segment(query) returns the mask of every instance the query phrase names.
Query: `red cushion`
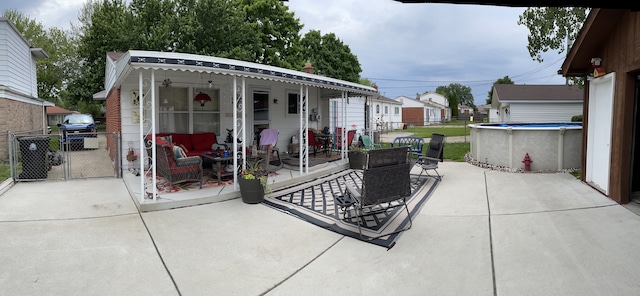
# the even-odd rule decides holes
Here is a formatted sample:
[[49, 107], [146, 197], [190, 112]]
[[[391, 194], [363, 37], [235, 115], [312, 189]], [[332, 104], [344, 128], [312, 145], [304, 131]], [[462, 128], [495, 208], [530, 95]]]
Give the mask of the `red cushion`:
[[181, 134], [175, 133], [177, 134], [171, 134], [173, 143], [177, 145], [183, 145], [189, 150], [193, 149], [191, 138], [191, 135], [187, 134]]
[[216, 137], [215, 133], [202, 133], [198, 134], [192, 134], [191, 137], [192, 149], [197, 150], [211, 150], [212, 145], [217, 142], [216, 141]]

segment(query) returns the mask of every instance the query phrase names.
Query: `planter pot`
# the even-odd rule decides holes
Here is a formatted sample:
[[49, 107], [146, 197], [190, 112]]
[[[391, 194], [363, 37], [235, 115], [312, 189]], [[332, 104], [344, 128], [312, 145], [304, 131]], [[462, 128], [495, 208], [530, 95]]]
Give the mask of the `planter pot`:
[[240, 178], [238, 180], [242, 199], [244, 203], [251, 204], [256, 204], [262, 202], [264, 199], [264, 188], [259, 179], [246, 179]]
[[366, 154], [362, 152], [354, 151], [349, 151], [348, 154], [349, 164], [351, 169], [357, 169], [362, 170], [364, 167], [366, 156]]

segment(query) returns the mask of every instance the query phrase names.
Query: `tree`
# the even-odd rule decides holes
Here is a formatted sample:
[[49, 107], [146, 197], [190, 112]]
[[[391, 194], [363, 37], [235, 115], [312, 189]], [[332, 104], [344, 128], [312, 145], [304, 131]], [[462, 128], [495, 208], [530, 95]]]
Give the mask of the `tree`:
[[[493, 84], [493, 85], [500, 84], [514, 84], [514, 82], [507, 76], [504, 77], [496, 80]], [[490, 90], [488, 93], [488, 97], [486, 100], [486, 104], [488, 104], [488, 105], [492, 103], [493, 89], [493, 87], [492, 86]]]
[[311, 62], [317, 73], [325, 76], [357, 83], [360, 79], [361, 67], [357, 57], [351, 53], [350, 48], [337, 38], [334, 33], [322, 35], [320, 31], [316, 30], [311, 30], [301, 39], [303, 56], [310, 62]]
[[104, 86], [104, 78], [106, 59], [106, 54], [113, 51], [124, 52], [135, 46], [137, 40], [135, 34], [136, 30], [131, 30], [134, 26], [133, 17], [123, 0], [95, 2], [89, 1], [85, 3], [79, 17], [81, 24], [77, 32], [79, 40], [78, 50], [79, 60], [75, 74], [71, 77], [68, 89], [69, 103], [77, 109], [79, 101], [92, 101], [93, 94], [102, 90]]
[[360, 78], [358, 82], [359, 84], [368, 86], [375, 87], [376, 83], [367, 78]]
[[253, 47], [253, 62], [285, 68], [300, 70], [305, 61], [301, 58], [300, 38], [299, 33], [303, 26], [293, 12], [288, 12], [288, 7], [279, 0], [234, 0], [232, 3], [246, 15], [246, 23], [253, 28], [256, 33], [256, 37], [255, 42], [250, 43]]
[[474, 99], [470, 87], [462, 85], [458, 83], [452, 83], [448, 86], [440, 86], [436, 88], [435, 92], [447, 98], [449, 102], [449, 106], [452, 110], [452, 116], [457, 116], [458, 103], [464, 105], [477, 109], [474, 103]]
[[518, 19], [518, 25], [524, 25], [529, 29], [528, 42], [527, 47], [531, 57], [539, 62], [543, 61], [541, 54], [550, 50], [555, 50], [560, 53], [564, 52], [569, 46], [566, 42], [573, 42], [576, 38], [586, 18], [587, 8], [581, 7], [528, 7]]

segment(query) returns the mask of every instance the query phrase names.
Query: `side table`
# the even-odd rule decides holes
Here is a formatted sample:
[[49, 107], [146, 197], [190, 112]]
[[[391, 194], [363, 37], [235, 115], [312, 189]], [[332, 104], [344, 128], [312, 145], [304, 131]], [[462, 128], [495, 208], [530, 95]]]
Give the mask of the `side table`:
[[203, 167], [204, 170], [212, 174], [217, 177], [218, 184], [221, 184], [222, 177], [234, 175], [234, 171], [228, 172], [226, 171], [222, 172], [223, 167], [223, 163], [226, 164], [229, 160], [233, 160], [233, 156], [224, 157], [222, 156], [217, 156], [214, 154], [202, 154], [200, 158], [206, 159], [213, 162], [212, 167], [208, 168]]

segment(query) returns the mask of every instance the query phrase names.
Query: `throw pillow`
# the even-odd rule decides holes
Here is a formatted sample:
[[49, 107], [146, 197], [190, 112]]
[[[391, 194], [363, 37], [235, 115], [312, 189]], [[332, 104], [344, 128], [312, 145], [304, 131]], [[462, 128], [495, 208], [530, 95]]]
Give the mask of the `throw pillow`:
[[183, 145], [185, 144], [183, 144], [178, 145], [180, 146], [185, 154], [189, 152], [189, 150]]
[[164, 142], [170, 143], [167, 145], [174, 145], [172, 139], [171, 135], [167, 135], [169, 136], [157, 137], [157, 140], [163, 141], [162, 142], [164, 145]]
[[272, 146], [270, 145], [259, 145], [258, 150], [258, 154], [263, 155], [264, 155], [268, 154], [269, 148]]
[[176, 159], [184, 158], [188, 157], [187, 156], [183, 149], [179, 146], [174, 146], [173, 149], [174, 155]]

